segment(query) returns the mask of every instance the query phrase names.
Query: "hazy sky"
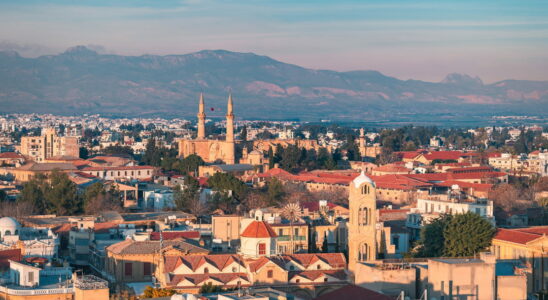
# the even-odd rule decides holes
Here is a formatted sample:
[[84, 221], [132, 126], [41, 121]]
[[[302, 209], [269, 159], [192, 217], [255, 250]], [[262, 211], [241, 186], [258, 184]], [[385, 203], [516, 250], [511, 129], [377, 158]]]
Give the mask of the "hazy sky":
[[364, 1], [296, 1], [257, 1], [249, 0], [229, 1], [195, 0], [178, 1], [170, 0], [76, 0], [72, 1], [16, 0], [0, 0], [0, 49], [15, 49], [28, 56], [61, 52], [74, 45], [90, 45], [104, 52], [129, 55], [154, 54], [180, 54], [206, 49], [223, 49], [267, 55], [279, 60], [311, 68], [340, 70], [373, 69], [403, 79], [412, 78], [439, 82], [447, 73], [456, 72], [480, 76], [486, 83], [508, 78], [548, 80], [548, 0], [439, 1]]

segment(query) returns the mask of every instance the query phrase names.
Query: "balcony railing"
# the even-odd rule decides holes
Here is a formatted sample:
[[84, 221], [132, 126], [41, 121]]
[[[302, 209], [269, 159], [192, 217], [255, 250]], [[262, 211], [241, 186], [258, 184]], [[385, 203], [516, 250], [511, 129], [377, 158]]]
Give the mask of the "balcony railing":
[[[291, 236], [289, 235], [281, 235], [283, 236], [278, 236], [277, 240], [280, 241], [291, 241]], [[306, 241], [306, 236], [293, 236], [293, 241]]]
[[15, 289], [9, 288], [2, 286], [0, 286], [0, 293], [7, 295], [22, 296], [46, 295], [63, 294], [72, 294], [73, 292], [73, 288], [63, 288], [41, 289], [40, 288], [34, 289]]

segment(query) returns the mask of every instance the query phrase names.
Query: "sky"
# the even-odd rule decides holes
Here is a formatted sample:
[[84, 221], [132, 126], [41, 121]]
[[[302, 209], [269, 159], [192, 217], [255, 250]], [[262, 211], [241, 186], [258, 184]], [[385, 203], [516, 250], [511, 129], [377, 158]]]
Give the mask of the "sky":
[[416, 79], [439, 82], [449, 73], [462, 73], [480, 77], [486, 83], [509, 79], [548, 80], [548, 0], [425, 1], [363, 1], [286, 0], [270, 1], [248, 0], [73, 0], [0, 0], [0, 50], [17, 50], [23, 56], [34, 56], [59, 53], [74, 45], [86, 45], [100, 52], [127, 55], [158, 54], [183, 54], [206, 49], [222, 49], [266, 55], [281, 61], [315, 69], [329, 69], [338, 71], [375, 70], [402, 79]]

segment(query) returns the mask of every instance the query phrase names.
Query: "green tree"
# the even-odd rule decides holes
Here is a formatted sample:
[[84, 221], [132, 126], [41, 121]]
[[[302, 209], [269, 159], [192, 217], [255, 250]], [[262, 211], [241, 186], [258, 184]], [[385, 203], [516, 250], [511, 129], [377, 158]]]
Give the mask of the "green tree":
[[206, 294], [224, 291], [224, 290], [221, 286], [215, 285], [214, 285], [210, 282], [208, 282], [200, 287], [199, 294]]
[[324, 238], [322, 244], [322, 253], [327, 253], [329, 252], [328, 241], [327, 232], [324, 232]]
[[46, 202], [48, 205], [48, 213], [54, 213], [60, 215], [72, 215], [82, 211], [82, 202], [77, 192], [77, 186], [69, 179], [67, 174], [54, 170], [48, 177], [50, 185], [46, 187], [44, 193]]
[[84, 212], [87, 214], [95, 214], [99, 213], [103, 211], [112, 210], [117, 210], [121, 209], [120, 197], [118, 193], [114, 190], [106, 190], [104, 185], [100, 182], [96, 182], [85, 189], [84, 196]]
[[430, 223], [422, 227], [420, 234], [419, 247], [420, 247], [419, 251], [416, 256], [423, 257], [438, 257], [443, 254], [445, 238], [444, 240], [444, 232], [445, 228], [450, 221], [453, 216], [447, 214], [435, 219]]
[[270, 205], [275, 205], [281, 202], [285, 194], [283, 187], [283, 185], [281, 181], [274, 177], [268, 182], [267, 189], [267, 198]]
[[45, 181], [46, 179], [45, 175], [39, 174], [33, 178], [29, 181], [24, 184], [21, 192], [18, 198], [18, 202], [24, 202], [32, 204], [38, 214], [43, 214], [47, 212], [48, 207], [43, 190], [46, 183]]
[[443, 255], [452, 257], [467, 256], [472, 256], [483, 250], [487, 249], [491, 245], [491, 241], [496, 231], [493, 225], [476, 213], [469, 212], [464, 214], [458, 214], [453, 217], [444, 229], [444, 240], [445, 238]]
[[247, 192], [248, 188], [244, 183], [235, 177], [231, 174], [227, 173], [216, 173], [208, 179], [208, 183], [210, 187], [214, 190], [224, 192], [231, 192], [232, 196], [238, 199], [243, 199], [243, 198]]
[[182, 210], [188, 212], [190, 212], [191, 205], [192, 201], [196, 200], [199, 195], [199, 184], [197, 180], [191, 176], [186, 175], [184, 181], [186, 186], [182, 189], [180, 185], [177, 185], [173, 188], [174, 192], [174, 201], [176, 206], [178, 210]]
[[451, 257], [470, 256], [474, 255], [490, 246], [492, 237], [495, 233], [495, 227], [484, 218], [477, 214], [469, 212], [469, 213], [452, 215], [446, 214], [439, 217], [423, 227], [421, 231], [421, 237], [419, 241], [419, 250], [415, 255], [421, 257], [432, 257], [447, 256]]
[[200, 166], [204, 165], [204, 161], [203, 160], [200, 156], [193, 154], [190, 155], [174, 163], [174, 169], [179, 171], [183, 174], [188, 174], [193, 172], [197, 172], [199, 167]]
[[152, 298], [169, 297], [175, 294], [177, 292], [176, 291], [172, 289], [158, 288], [154, 288], [150, 286], [146, 286], [146, 287], [143, 293], [143, 298]]
[[248, 126], [244, 125], [241, 130], [240, 133], [240, 139], [244, 142], [248, 141], [247, 140], [247, 127]]

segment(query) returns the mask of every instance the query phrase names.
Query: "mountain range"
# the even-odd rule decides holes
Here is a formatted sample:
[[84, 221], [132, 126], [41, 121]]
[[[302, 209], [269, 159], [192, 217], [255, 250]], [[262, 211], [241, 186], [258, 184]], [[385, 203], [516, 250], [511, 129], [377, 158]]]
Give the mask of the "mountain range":
[[441, 82], [429, 82], [417, 80], [402, 80], [374, 71], [358, 71], [342, 72], [309, 69], [275, 60], [266, 56], [220, 50], [206, 50], [189, 54], [160, 56], [156, 55], [127, 56], [98, 53], [83, 46], [75, 46], [60, 54], [28, 58], [11, 51], [0, 52], [0, 113], [40, 113], [69, 114], [98, 113], [109, 116], [135, 116], [190, 117], [196, 114], [199, 93], [204, 92], [209, 117], [221, 117], [224, 113], [228, 93], [232, 92], [237, 117], [248, 119], [351, 120], [362, 121], [403, 120], [417, 118], [442, 120], [448, 117], [507, 115], [548, 115], [548, 81], [507, 80], [486, 84], [479, 78], [461, 74], [449, 74]]

